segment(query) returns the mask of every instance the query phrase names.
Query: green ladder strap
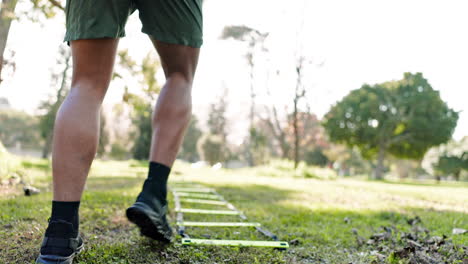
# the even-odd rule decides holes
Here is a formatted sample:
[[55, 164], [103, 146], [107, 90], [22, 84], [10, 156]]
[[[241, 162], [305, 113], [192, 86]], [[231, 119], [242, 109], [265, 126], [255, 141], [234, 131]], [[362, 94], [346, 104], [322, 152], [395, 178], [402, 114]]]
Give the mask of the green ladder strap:
[[188, 198], [186, 199], [181, 199], [180, 202], [194, 203], [201, 204], [221, 205], [227, 205], [228, 203], [229, 202], [219, 201], [210, 200], [198, 199], [192, 199]]
[[177, 225], [182, 226], [191, 226], [210, 227], [254, 227], [261, 226], [261, 224], [259, 223], [238, 222], [197, 222], [186, 221], [182, 222], [177, 222]]
[[215, 190], [208, 188], [174, 188], [172, 189], [176, 192], [185, 192], [202, 193], [211, 193]]
[[205, 245], [228, 246], [240, 246], [261, 247], [280, 248], [284, 249], [289, 248], [289, 244], [284, 241], [260, 241], [238, 240], [222, 240], [200, 239], [190, 239], [182, 238], [182, 245]]
[[206, 214], [225, 215], [239, 215], [239, 212], [228, 210], [212, 210], [198, 209], [180, 208], [176, 208], [175, 210], [176, 212], [187, 213]]
[[221, 198], [217, 195], [212, 194], [196, 193], [178, 192], [177, 192], [174, 194], [180, 197], [187, 197], [200, 198], [213, 199], [218, 200]]

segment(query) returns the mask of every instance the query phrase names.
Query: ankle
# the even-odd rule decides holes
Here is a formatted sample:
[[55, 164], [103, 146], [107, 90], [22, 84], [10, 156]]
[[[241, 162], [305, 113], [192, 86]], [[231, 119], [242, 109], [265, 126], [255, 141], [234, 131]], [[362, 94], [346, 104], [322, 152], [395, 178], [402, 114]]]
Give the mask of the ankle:
[[61, 221], [69, 223], [72, 225], [74, 230], [78, 230], [79, 228], [79, 211], [80, 201], [69, 202], [67, 201], [52, 201], [52, 211], [50, 219], [50, 222], [61, 222]]
[[78, 227], [75, 227], [72, 223], [62, 220], [50, 220], [47, 228], [45, 234], [46, 237], [67, 238], [74, 238], [78, 236], [79, 232]]

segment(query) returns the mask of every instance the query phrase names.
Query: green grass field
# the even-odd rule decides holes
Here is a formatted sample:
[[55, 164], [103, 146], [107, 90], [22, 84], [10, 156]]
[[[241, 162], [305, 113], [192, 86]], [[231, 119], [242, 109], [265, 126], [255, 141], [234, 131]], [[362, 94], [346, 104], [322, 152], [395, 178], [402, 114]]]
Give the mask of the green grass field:
[[[428, 236], [440, 237], [447, 236], [447, 241], [456, 245], [449, 251], [442, 247], [438, 250], [448, 263], [467, 263], [466, 246], [468, 242], [468, 234], [452, 235], [452, 228], [468, 228], [468, 185], [461, 183], [451, 184], [378, 182], [355, 179], [322, 179], [298, 177], [282, 164], [250, 169], [226, 170], [213, 170], [209, 168], [192, 168], [187, 164], [180, 162], [176, 163], [171, 178], [171, 184], [196, 183], [212, 187], [247, 215], [250, 221], [262, 223], [267, 229], [278, 235], [281, 240], [294, 241], [289, 250], [283, 251], [264, 248], [184, 247], [177, 241], [170, 245], [163, 245], [141, 237], [137, 229], [126, 220], [124, 213], [126, 207], [132, 204], [146, 175], [146, 163], [131, 161], [126, 162], [98, 161], [93, 165], [80, 211], [81, 231], [85, 240], [85, 251], [76, 259], [76, 263], [412, 263], [410, 259], [387, 250], [380, 244], [366, 242], [373, 234], [381, 232], [381, 226], [391, 227], [397, 245], [405, 232], [410, 232], [415, 227], [408, 224], [407, 220], [419, 216]], [[37, 254], [50, 211], [51, 191], [50, 162], [43, 160], [24, 160], [22, 165], [26, 181], [41, 189], [41, 194], [29, 197], [22, 195], [20, 185], [13, 189], [4, 186], [0, 191], [0, 263], [32, 263]], [[188, 228], [187, 232], [194, 238], [267, 240], [251, 228], [237, 228]], [[234, 221], [239, 219], [234, 216], [193, 216], [186, 214], [184, 220], [203, 221]], [[222, 208], [215, 206], [197, 206], [197, 208]], [[175, 223], [175, 213], [171, 211], [171, 222]]]

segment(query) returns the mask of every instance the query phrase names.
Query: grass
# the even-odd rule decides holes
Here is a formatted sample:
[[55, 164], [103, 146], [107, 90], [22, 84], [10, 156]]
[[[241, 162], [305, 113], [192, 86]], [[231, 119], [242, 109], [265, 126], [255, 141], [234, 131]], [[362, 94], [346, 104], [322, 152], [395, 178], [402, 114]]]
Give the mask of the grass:
[[[278, 235], [281, 240], [298, 242], [286, 251], [258, 248], [184, 247], [177, 242], [170, 245], [163, 245], [139, 236], [138, 230], [125, 219], [124, 211], [134, 200], [140, 189], [146, 173], [145, 163], [133, 161], [122, 162], [108, 161], [97, 161], [93, 166], [87, 185], [80, 212], [81, 228], [86, 244], [86, 250], [76, 258], [76, 263], [377, 263], [372, 250], [365, 246], [358, 246], [353, 230], [363, 237], [369, 237], [382, 226], [395, 226], [402, 230], [409, 230], [407, 219], [418, 216], [432, 235], [441, 236], [446, 235], [457, 245], [468, 245], [468, 235], [451, 235], [452, 228], [468, 228], [468, 185], [462, 183], [454, 184], [446, 183], [438, 185], [429, 183], [424, 184], [387, 182], [335, 178], [329, 171], [324, 171], [327, 179], [320, 179], [320, 170], [314, 171], [315, 178], [305, 178], [288, 170], [284, 163], [250, 169], [226, 170], [214, 170], [207, 168], [192, 168], [187, 164], [179, 162], [175, 166], [170, 180], [172, 185], [193, 182], [212, 187], [246, 214], [250, 221], [262, 223], [267, 229]], [[0, 192], [0, 263], [32, 263], [37, 254], [50, 211], [51, 189], [50, 164], [47, 160], [29, 159], [22, 162], [25, 180], [42, 190], [41, 194], [30, 197], [23, 196], [19, 191]], [[233, 239], [266, 239], [252, 229], [246, 228], [188, 228], [187, 232], [194, 238]], [[239, 220], [234, 216], [203, 216], [185, 214], [185, 221], [224, 221]], [[402, 263], [392, 255], [387, 257], [387, 263]], [[223, 207], [197, 205], [197, 208], [219, 208]], [[175, 215], [171, 210], [171, 221], [175, 222]]]

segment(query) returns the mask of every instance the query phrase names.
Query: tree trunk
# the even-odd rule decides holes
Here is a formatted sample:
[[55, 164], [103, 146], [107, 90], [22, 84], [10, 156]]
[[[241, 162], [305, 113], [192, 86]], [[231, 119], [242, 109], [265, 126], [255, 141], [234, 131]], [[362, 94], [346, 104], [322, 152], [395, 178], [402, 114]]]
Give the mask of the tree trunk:
[[457, 170], [454, 174], [455, 181], [459, 181], [460, 179], [461, 170]]
[[40, 156], [44, 159], [47, 159], [51, 150], [52, 145], [53, 133], [50, 133], [46, 139], [46, 141], [42, 150], [42, 155]]
[[[64, 64], [65, 62], [65, 67], [62, 73], [60, 87], [56, 95], [56, 101], [52, 107], [54, 108], [50, 111], [53, 111], [53, 119], [55, 120], [58, 111], [60, 107], [63, 102], [66, 95], [66, 91], [65, 90], [68, 86], [67, 87], [68, 72], [71, 66], [70, 64], [71, 58], [71, 54], [69, 53], [64, 53], [65, 59]], [[42, 158], [48, 158], [49, 155], [51, 151], [54, 130], [52, 126], [51, 129], [46, 133], [48, 133], [42, 152]]]
[[251, 132], [254, 127], [255, 119], [255, 102], [254, 79], [254, 72], [253, 51], [253, 47], [251, 43], [251, 49], [252, 50], [248, 51], [247, 57], [249, 66], [250, 86], [250, 93], [251, 103], [249, 117], [250, 124], [249, 129], [249, 135], [247, 153], [247, 159], [249, 166], [254, 166], [255, 164], [252, 151], [252, 143]]
[[297, 79], [296, 86], [295, 95], [293, 103], [294, 107], [293, 118], [294, 140], [294, 168], [297, 169], [299, 161], [299, 146], [300, 148], [299, 139], [299, 131], [298, 118], [299, 120], [298, 113], [298, 104], [301, 98], [305, 97], [305, 90], [303, 89], [301, 90], [302, 75], [301, 74], [303, 63], [304, 58], [300, 57], [297, 65], [296, 66]]
[[382, 146], [380, 146], [379, 149], [378, 156], [377, 165], [375, 169], [375, 179], [380, 180], [382, 180], [383, 179], [384, 167], [385, 151], [386, 152], [385, 148]]
[[0, 12], [0, 85], [2, 81], [1, 77], [4, 60], [4, 54], [8, 37], [11, 24], [12, 21], [14, 17], [14, 12], [17, 2], [17, 0], [2, 0]]
[[278, 117], [277, 110], [275, 105], [272, 105], [273, 118], [271, 114], [266, 121], [266, 122], [272, 133], [276, 141], [278, 142], [281, 153], [280, 153], [282, 158], [284, 159], [288, 159], [289, 155], [290, 145], [287, 140], [287, 136], [284, 130], [281, 125]]
[[294, 100], [294, 108], [293, 119], [294, 139], [294, 168], [297, 169], [299, 161], [299, 140], [298, 121], [298, 117], [297, 100]]

